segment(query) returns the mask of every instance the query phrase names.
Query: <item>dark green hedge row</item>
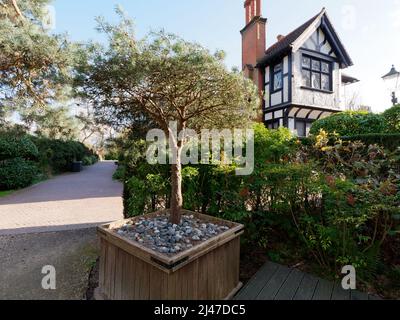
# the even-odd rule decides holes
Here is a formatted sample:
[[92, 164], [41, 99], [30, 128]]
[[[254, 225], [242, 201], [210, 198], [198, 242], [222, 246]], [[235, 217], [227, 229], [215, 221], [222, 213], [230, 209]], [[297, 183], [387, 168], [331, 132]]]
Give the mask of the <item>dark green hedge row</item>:
[[335, 132], [341, 136], [348, 136], [365, 134], [376, 133], [382, 133], [386, 132], [386, 121], [381, 115], [364, 112], [341, 112], [315, 122], [312, 126], [310, 133], [317, 136], [321, 129], [330, 133]]
[[326, 118], [316, 121], [312, 126], [310, 132], [312, 135], [316, 135], [322, 130], [332, 133], [335, 132], [341, 136], [353, 136], [369, 134], [400, 134], [400, 104], [387, 110], [382, 114], [377, 114], [365, 112], [352, 112], [350, 111], [338, 113]]
[[0, 160], [12, 159], [18, 157], [33, 160], [37, 159], [39, 152], [37, 147], [28, 136], [22, 137], [18, 137], [10, 135], [0, 136]]
[[59, 173], [69, 171], [71, 168], [71, 163], [74, 161], [83, 161], [84, 158], [94, 156], [94, 153], [81, 143], [74, 141], [69, 141], [53, 140], [45, 138], [40, 138], [32, 137], [33, 140], [39, 151], [39, 163], [42, 168], [49, 168], [54, 173]]
[[349, 136], [342, 137], [343, 140], [348, 141], [361, 141], [367, 145], [370, 145], [377, 144], [390, 150], [394, 150], [400, 147], [400, 133], [395, 133], [391, 134], [368, 134]]
[[[390, 134], [380, 133], [382, 134], [365, 134], [348, 136], [344, 136], [340, 137], [343, 141], [360, 141], [367, 145], [374, 145], [376, 144], [389, 150], [393, 151], [400, 147], [400, 133], [396, 133]], [[309, 136], [311, 137], [303, 138], [299, 139], [304, 146], [312, 146], [315, 142], [315, 136]], [[331, 144], [333, 144], [335, 139], [331, 136]]]
[[[398, 154], [389, 154], [380, 149], [336, 139], [330, 144], [325, 140], [315, 144], [311, 138], [302, 140], [306, 146], [297, 143], [286, 129], [271, 131], [258, 124], [255, 128], [255, 165], [253, 174], [249, 176], [237, 176], [234, 167], [229, 166], [195, 165], [185, 166], [182, 171], [183, 182], [182, 186], [185, 209], [201, 212], [244, 224], [246, 229], [242, 239], [244, 252], [256, 247], [262, 248], [276, 262], [285, 263], [288, 257], [307, 262], [311, 259], [318, 264], [318, 269], [335, 276], [340, 273], [342, 265], [356, 265], [358, 277], [367, 281], [380, 272], [390, 275], [393, 261], [382, 257], [393, 256], [387, 248], [400, 239], [395, 231], [399, 225], [400, 200], [395, 172], [399, 162]], [[127, 156], [115, 177], [124, 181], [124, 212], [126, 217], [136, 216], [162, 209], [170, 204], [170, 173], [168, 165], [149, 165], [139, 143], [125, 153]]]
[[85, 165], [91, 165], [98, 161], [98, 156], [80, 142], [55, 140], [27, 135], [16, 135], [10, 132], [0, 132], [0, 190], [7, 190], [23, 188], [32, 184], [39, 175], [45, 175], [66, 172], [71, 170], [72, 161], [83, 161]]
[[400, 133], [400, 105], [397, 105], [387, 110], [383, 113], [383, 117], [384, 117], [387, 124], [388, 130], [391, 132], [395, 132]]
[[32, 161], [21, 158], [12, 159], [0, 161], [0, 190], [10, 190], [22, 188], [26, 187], [32, 184], [37, 177], [40, 171], [36, 163]]

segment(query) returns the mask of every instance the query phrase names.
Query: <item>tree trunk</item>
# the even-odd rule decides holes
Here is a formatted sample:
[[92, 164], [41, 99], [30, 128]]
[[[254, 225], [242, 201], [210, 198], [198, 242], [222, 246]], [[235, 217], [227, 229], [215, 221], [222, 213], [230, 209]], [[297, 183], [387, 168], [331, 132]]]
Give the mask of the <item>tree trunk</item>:
[[176, 164], [171, 164], [171, 199], [170, 218], [170, 222], [174, 224], [180, 224], [181, 220], [181, 211], [183, 206], [182, 185], [182, 176], [181, 169], [182, 171], [181, 159], [181, 155], [182, 147], [178, 145], [177, 152], [177, 158]]

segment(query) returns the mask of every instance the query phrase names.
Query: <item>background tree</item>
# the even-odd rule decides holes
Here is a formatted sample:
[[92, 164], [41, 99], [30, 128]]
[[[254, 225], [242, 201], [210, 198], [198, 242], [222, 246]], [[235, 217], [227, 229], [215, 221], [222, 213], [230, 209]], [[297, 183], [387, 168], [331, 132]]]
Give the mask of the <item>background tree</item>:
[[387, 110], [383, 113], [383, 116], [386, 122], [388, 127], [387, 129], [389, 133], [400, 133], [400, 105], [397, 105]]
[[52, 102], [60, 96], [65, 95], [70, 77], [70, 68], [74, 58], [73, 49], [64, 36], [50, 34], [46, 28], [46, 21], [47, 13], [46, 6], [51, 0], [0, 0], [0, 111], [3, 115], [7, 111], [15, 111], [19, 108], [32, 108], [42, 107]]
[[[170, 122], [176, 120], [179, 132], [185, 129], [192, 129], [198, 132], [204, 128], [244, 128], [256, 118], [259, 107], [259, 101], [257, 89], [252, 82], [246, 79], [239, 72], [229, 72], [223, 63], [224, 56], [220, 51], [213, 55], [207, 50], [197, 44], [187, 42], [176, 36], [162, 32], [149, 34], [145, 39], [136, 41], [131, 20], [123, 17], [119, 25], [113, 26], [100, 20], [99, 28], [109, 36], [109, 45], [107, 49], [92, 48], [87, 51], [92, 54], [86, 58], [79, 69], [78, 83], [81, 87], [80, 93], [85, 95], [90, 99], [101, 118], [111, 121], [117, 119], [117, 122], [133, 127], [144, 120], [149, 119], [169, 137], [173, 137]], [[182, 203], [182, 181], [180, 157], [185, 141], [173, 141], [173, 148], [178, 151], [176, 164], [171, 164], [171, 222], [180, 224]]]
[[33, 129], [36, 135], [52, 139], [63, 140], [79, 140], [80, 132], [78, 119], [71, 115], [69, 107], [51, 107], [47, 106], [40, 112], [21, 112], [21, 119], [28, 127]]

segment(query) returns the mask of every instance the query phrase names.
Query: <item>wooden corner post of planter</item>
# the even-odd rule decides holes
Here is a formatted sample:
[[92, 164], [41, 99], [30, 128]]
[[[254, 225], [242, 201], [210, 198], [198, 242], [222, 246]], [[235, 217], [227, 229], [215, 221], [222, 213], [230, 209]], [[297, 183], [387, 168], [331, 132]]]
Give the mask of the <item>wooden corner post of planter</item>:
[[[242, 285], [239, 280], [240, 248], [240, 238], [244, 229], [243, 225], [187, 211], [183, 212], [213, 223], [222, 223], [231, 229], [186, 251], [172, 256], [161, 254], [117, 234], [114, 230], [119, 228], [132, 219], [120, 221], [98, 227], [98, 233], [101, 244], [100, 271], [99, 287], [96, 291], [98, 298], [110, 300], [215, 300], [230, 299], [238, 292]], [[156, 215], [160, 212], [149, 215]]]

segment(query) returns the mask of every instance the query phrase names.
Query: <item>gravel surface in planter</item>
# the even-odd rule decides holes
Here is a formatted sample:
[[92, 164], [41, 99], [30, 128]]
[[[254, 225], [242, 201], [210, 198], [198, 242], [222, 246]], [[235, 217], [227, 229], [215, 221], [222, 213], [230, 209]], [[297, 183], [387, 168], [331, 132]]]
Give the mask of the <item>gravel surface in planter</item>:
[[141, 245], [165, 255], [172, 256], [190, 249], [197, 245], [223, 233], [230, 229], [229, 226], [221, 224], [214, 224], [198, 218], [193, 215], [183, 215], [180, 225], [170, 224], [168, 215], [160, 215], [155, 217], [149, 218], [144, 217], [135, 222], [133, 219], [122, 227], [113, 231], [121, 236], [137, 242]]

